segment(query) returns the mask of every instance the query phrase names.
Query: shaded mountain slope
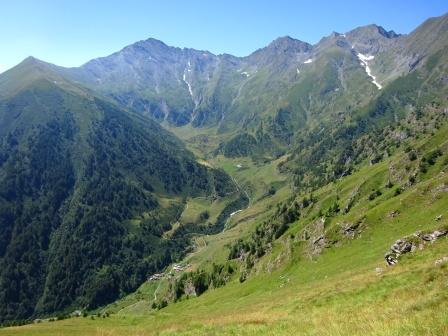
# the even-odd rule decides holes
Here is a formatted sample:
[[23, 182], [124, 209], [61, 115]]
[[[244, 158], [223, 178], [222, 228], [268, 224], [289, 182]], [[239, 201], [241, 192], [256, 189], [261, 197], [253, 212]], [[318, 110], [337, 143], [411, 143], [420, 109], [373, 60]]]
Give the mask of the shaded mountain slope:
[[153, 121], [121, 110], [113, 104], [92, 95], [86, 90], [63, 79], [48, 66], [34, 59], [28, 59], [0, 77], [1, 87], [13, 88], [0, 101], [0, 120], [2, 125], [0, 135], [0, 316], [4, 319], [19, 319], [38, 314], [64, 310], [74, 305], [78, 307], [93, 307], [110, 301], [135, 288], [151, 273], [163, 267], [183, 254], [190, 243], [187, 238], [165, 239], [162, 234], [170, 228], [183, 206], [182, 197], [213, 194], [219, 197], [234, 191], [235, 187], [226, 175], [198, 163], [179, 141]]

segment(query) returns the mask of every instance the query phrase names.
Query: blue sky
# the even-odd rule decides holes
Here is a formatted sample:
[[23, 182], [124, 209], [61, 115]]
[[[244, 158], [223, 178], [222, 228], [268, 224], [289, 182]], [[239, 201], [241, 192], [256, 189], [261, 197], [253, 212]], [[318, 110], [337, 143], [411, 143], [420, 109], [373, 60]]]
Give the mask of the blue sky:
[[408, 33], [428, 17], [442, 15], [448, 11], [448, 2], [437, 0], [384, 0], [359, 1], [243, 0], [171, 0], [147, 1], [129, 0], [125, 1], [105, 0], [2, 0], [0, 7], [0, 72], [13, 66], [29, 55], [63, 66], [78, 66], [92, 58], [107, 55], [133, 42], [151, 37], [159, 39], [170, 45], [208, 50], [215, 53], [228, 53], [243, 56], [267, 44], [277, 37], [288, 35], [312, 43], [333, 31], [344, 32], [361, 25], [376, 23], [400, 33]]

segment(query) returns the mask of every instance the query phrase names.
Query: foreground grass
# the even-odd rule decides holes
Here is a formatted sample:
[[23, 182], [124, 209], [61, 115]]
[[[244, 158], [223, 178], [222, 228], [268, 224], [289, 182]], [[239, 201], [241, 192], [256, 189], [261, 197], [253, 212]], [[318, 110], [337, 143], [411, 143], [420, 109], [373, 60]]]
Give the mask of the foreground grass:
[[[326, 260], [321, 263], [303, 263], [302, 268], [317, 267], [321, 278], [313, 280], [309, 277], [303, 277], [301, 267], [290, 265], [271, 274], [259, 276], [243, 284], [231, 283], [224, 288], [213, 290], [198, 298], [183, 301], [156, 312], [141, 315], [127, 314], [117, 314], [107, 318], [75, 318], [63, 321], [49, 322], [0, 330], [0, 335], [217, 335], [350, 335], [448, 335], [448, 265], [436, 266], [434, 261], [448, 254], [448, 239], [444, 238], [421, 251], [406, 257], [396, 267], [385, 267], [380, 259], [355, 270], [334, 274], [331, 270], [325, 276]], [[379, 273], [375, 269], [379, 266], [383, 269]]]

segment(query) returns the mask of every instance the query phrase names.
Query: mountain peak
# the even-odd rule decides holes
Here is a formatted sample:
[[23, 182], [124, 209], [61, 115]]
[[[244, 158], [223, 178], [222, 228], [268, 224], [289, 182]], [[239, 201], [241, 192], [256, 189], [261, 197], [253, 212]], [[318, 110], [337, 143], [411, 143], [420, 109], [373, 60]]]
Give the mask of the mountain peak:
[[59, 74], [55, 65], [40, 60], [30, 55], [17, 65], [0, 75], [0, 86], [1, 96], [6, 96], [11, 95], [39, 80], [46, 80], [55, 83], [61, 83], [65, 81], [61, 75]]
[[28, 56], [20, 62], [17, 66], [24, 65], [46, 65], [47, 63], [33, 56]]
[[318, 50], [322, 50], [329, 47], [334, 46], [342, 47], [345, 48], [350, 47], [350, 46], [346, 39], [346, 34], [344, 34], [336, 32], [332, 32], [331, 34], [322, 38], [315, 46]]
[[386, 31], [382, 26], [377, 26], [378, 28], [379, 33], [384, 36], [388, 38], [395, 38], [400, 36], [402, 35], [397, 33], [393, 30]]
[[139, 42], [136, 42], [140, 44], [155, 45], [164, 47], [168, 47], [169, 46], [162, 41], [151, 37]]
[[369, 24], [371, 25], [362, 26], [354, 29], [346, 33], [347, 40], [350, 44], [354, 48], [361, 53], [376, 54], [381, 51], [387, 50], [393, 46], [402, 35], [396, 33], [392, 30], [388, 31], [381, 26], [374, 24]]
[[51, 71], [51, 64], [47, 63], [36, 58], [31, 55], [23, 60], [18, 64], [1, 75], [3, 77], [9, 77], [14, 76], [18, 79], [28, 77], [31, 75], [35, 76], [38, 74], [42, 75], [43, 74]]
[[312, 49], [311, 45], [307, 43], [293, 38], [289, 36], [284, 36], [278, 38], [274, 40], [267, 46], [263, 48], [257, 50], [248, 56], [247, 57], [252, 63], [260, 65], [272, 64], [276, 62], [282, 61], [285, 57], [288, 58], [293, 57], [298, 54], [308, 52]]
[[286, 36], [281, 36], [273, 40], [271, 43], [277, 43], [286, 42], [290, 42], [299, 41], [295, 39], [288, 35], [284, 35]]
[[123, 49], [123, 51], [132, 52], [136, 52], [141, 51], [145, 53], [149, 52], [164, 51], [165, 51], [171, 48], [163, 42], [154, 38], [147, 38], [149, 39], [139, 41], [127, 46]]
[[297, 50], [298, 51], [307, 51], [311, 48], [311, 44], [293, 38], [289, 36], [282, 36], [272, 41], [267, 47], [267, 48], [280, 50], [283, 51]]
[[352, 35], [361, 36], [369, 38], [380, 38], [382, 37], [390, 39], [399, 37], [402, 34], [397, 34], [396, 32], [392, 30], [388, 31], [384, 28], [381, 26], [374, 24], [371, 24], [359, 27], [352, 30], [347, 33], [348, 35]]
[[38, 59], [33, 56], [29, 56], [25, 58], [22, 62], [32, 62], [39, 61], [39, 59]]

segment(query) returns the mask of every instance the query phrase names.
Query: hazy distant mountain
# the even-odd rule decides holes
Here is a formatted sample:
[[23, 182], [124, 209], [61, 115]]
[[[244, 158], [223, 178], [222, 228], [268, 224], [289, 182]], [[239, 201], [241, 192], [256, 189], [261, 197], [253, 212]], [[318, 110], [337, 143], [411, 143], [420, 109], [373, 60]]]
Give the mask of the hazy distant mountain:
[[[258, 50], [246, 57], [236, 57], [229, 55], [214, 55], [209, 52], [171, 47], [153, 39], [137, 42], [109, 56], [93, 60], [78, 68], [66, 69], [60, 68], [60, 73], [100, 93], [113, 98], [116, 102], [137, 112], [177, 127], [189, 123], [196, 127], [215, 127], [217, 132], [235, 134], [239, 138], [243, 132], [246, 140], [255, 144], [249, 152], [253, 154], [269, 151], [271, 155], [284, 150], [291, 142], [297, 130], [310, 127], [343, 112], [348, 106], [352, 110], [364, 106], [397, 78], [417, 69], [434, 53], [447, 47], [446, 29], [447, 15], [437, 18], [429, 19], [409, 35], [400, 35], [376, 25], [360, 27], [344, 34], [334, 33], [313, 45], [288, 37], [279, 38], [264, 48]], [[231, 143], [222, 145], [218, 150], [233, 156]], [[240, 143], [238, 138], [232, 142]]]

